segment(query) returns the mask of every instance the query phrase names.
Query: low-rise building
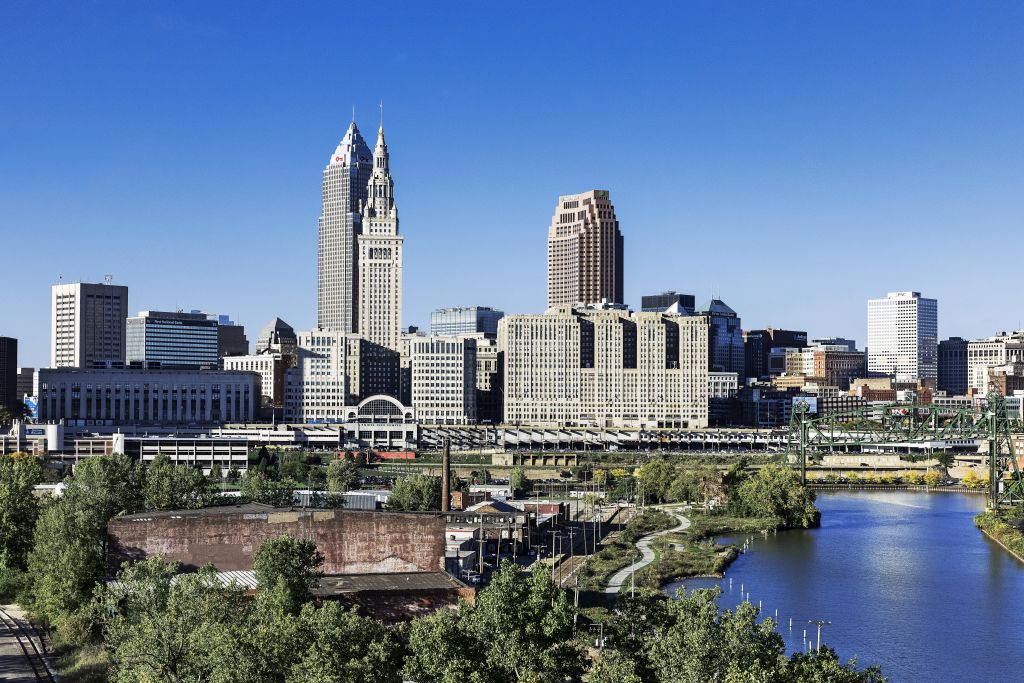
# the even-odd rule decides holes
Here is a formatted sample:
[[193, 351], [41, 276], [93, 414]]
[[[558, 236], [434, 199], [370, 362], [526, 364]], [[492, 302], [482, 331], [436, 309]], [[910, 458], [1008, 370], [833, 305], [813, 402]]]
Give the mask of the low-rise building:
[[253, 372], [206, 371], [177, 369], [98, 369], [57, 368], [38, 370], [39, 382], [38, 410], [40, 422], [65, 420], [70, 424], [149, 424], [153, 425], [216, 424], [227, 422], [247, 422], [255, 420], [259, 393], [259, 375]]

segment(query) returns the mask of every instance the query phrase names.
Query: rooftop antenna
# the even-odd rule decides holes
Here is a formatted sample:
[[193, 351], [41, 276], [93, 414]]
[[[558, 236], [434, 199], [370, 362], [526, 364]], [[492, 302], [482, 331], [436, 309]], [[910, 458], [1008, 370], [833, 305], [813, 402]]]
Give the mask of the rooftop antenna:
[[383, 103], [381, 99], [380, 104], [380, 128], [383, 129]]
[[104, 276], [104, 284], [108, 285], [112, 285], [113, 275], [111, 274], [107, 274], [105, 275]]
[[356, 112], [355, 105], [353, 102], [352, 107], [352, 123], [354, 124], [356, 121]]

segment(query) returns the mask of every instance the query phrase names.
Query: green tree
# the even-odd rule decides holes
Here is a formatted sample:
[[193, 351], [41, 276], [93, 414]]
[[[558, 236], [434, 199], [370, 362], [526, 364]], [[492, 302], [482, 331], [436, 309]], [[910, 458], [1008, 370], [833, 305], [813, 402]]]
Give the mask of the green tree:
[[441, 486], [438, 478], [426, 475], [415, 474], [401, 477], [396, 480], [388, 499], [387, 506], [390, 510], [403, 511], [432, 511], [439, 510], [441, 506]]
[[384, 683], [400, 683], [401, 650], [392, 632], [379, 621], [360, 617], [354, 608], [347, 610], [337, 603], [331, 602], [317, 609], [309, 603], [304, 607], [300, 616], [303, 628], [309, 637], [308, 645], [285, 679], [286, 683], [362, 683], [369, 681]]
[[676, 475], [676, 468], [664, 458], [659, 457], [649, 461], [639, 468], [637, 476], [646, 498], [648, 502], [664, 502], [668, 500], [669, 490]]
[[513, 493], [513, 497], [518, 497], [528, 494], [532, 487], [532, 483], [527, 476], [524, 468], [520, 466], [511, 469], [509, 475], [509, 484]]
[[784, 527], [810, 527], [819, 523], [820, 513], [814, 504], [816, 494], [801, 483], [799, 476], [793, 469], [773, 464], [763, 466], [756, 474], [748, 477], [737, 487], [730, 488], [730, 503], [734, 510], [743, 515], [757, 517], [773, 517], [779, 519]]
[[221, 467], [219, 463], [215, 463], [211, 466], [208, 478], [209, 476], [210, 481], [216, 484], [220, 484], [224, 477]]
[[290, 536], [282, 535], [263, 542], [254, 555], [253, 566], [259, 588], [265, 590], [283, 583], [288, 602], [292, 611], [297, 611], [300, 606], [309, 600], [323, 575], [322, 568], [324, 558], [313, 541], [296, 539]]
[[79, 508], [93, 513], [94, 520], [102, 530], [109, 519], [120, 514], [131, 514], [144, 510], [144, 471], [136, 461], [123, 455], [93, 457], [83, 460], [75, 465], [64, 492], [62, 498], [73, 501]]
[[797, 652], [790, 659], [786, 668], [784, 681], [795, 683], [885, 683], [888, 679], [884, 677], [877, 666], [858, 671], [855, 658], [844, 665], [838, 658], [834, 650], [823, 645], [821, 651], [808, 654]]
[[511, 561], [505, 560], [488, 587], [479, 593], [474, 607], [462, 611], [461, 622], [464, 631], [481, 647], [489, 681], [541, 681], [578, 680], [583, 673], [584, 655], [573, 638], [574, 609], [565, 593], [554, 584], [548, 571], [538, 565], [528, 574]]
[[404, 661], [403, 670], [404, 678], [422, 683], [488, 683], [487, 670], [480, 664], [485, 660], [480, 644], [466, 633], [459, 618], [451, 613], [439, 611], [431, 615], [414, 620], [409, 633], [408, 654]]
[[293, 505], [294, 496], [292, 487], [289, 483], [271, 480], [265, 474], [250, 470], [243, 475], [240, 486], [240, 497], [247, 501], [256, 502], [277, 507], [289, 507]]
[[162, 510], [197, 509], [208, 505], [212, 502], [214, 495], [211, 489], [209, 480], [205, 477], [200, 469], [187, 465], [175, 465], [166, 455], [158, 454], [146, 469], [145, 476], [144, 503], [146, 510]]
[[338, 493], [343, 493], [352, 489], [359, 477], [358, 468], [354, 461], [346, 458], [332, 461], [327, 468], [327, 491]]
[[605, 649], [597, 656], [587, 678], [588, 683], [643, 683], [643, 679], [639, 675], [636, 662], [632, 657], [617, 649]]
[[245, 680], [226, 676], [242, 658], [234, 646], [246, 618], [246, 601], [241, 591], [220, 586], [213, 567], [208, 566], [196, 573], [175, 576], [179, 566], [155, 556], [129, 566], [120, 573], [118, 582], [103, 589], [99, 595], [96, 613], [101, 623], [105, 647], [110, 656], [111, 666], [108, 679], [114, 683], [198, 683], [214, 680]]
[[38, 458], [22, 453], [0, 456], [0, 570], [5, 569], [23, 570], [26, 565], [28, 553], [31, 548], [33, 531], [40, 511], [39, 499], [34, 495], [34, 486], [43, 480], [43, 470]]

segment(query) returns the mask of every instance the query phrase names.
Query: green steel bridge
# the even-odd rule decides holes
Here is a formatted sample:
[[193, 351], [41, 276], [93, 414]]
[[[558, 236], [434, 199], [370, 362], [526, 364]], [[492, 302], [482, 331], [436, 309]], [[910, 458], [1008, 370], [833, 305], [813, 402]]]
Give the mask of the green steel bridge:
[[825, 454], [851, 451], [886, 444], [918, 443], [961, 440], [986, 441], [989, 464], [989, 506], [995, 508], [1024, 504], [1024, 480], [1018, 465], [1012, 437], [1014, 433], [1024, 433], [1024, 424], [1008, 417], [1004, 397], [996, 392], [989, 392], [981, 409], [928, 405], [891, 404], [886, 406], [843, 410], [817, 415], [812, 414], [806, 401], [794, 406], [788, 431], [786, 452], [790, 463], [799, 466], [802, 480], [806, 481], [807, 461]]

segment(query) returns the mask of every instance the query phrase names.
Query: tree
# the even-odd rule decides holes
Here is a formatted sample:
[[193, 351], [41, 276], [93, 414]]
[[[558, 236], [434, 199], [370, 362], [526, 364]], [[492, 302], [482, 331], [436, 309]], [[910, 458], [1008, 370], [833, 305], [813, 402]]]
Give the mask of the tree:
[[675, 467], [665, 459], [659, 457], [649, 461], [639, 468], [637, 476], [645, 496], [649, 502], [663, 502], [667, 500], [670, 486], [675, 477]]
[[968, 470], [968, 471], [962, 479], [962, 484], [967, 487], [973, 489], [977, 488], [980, 483], [980, 478], [973, 468]]
[[293, 488], [286, 482], [273, 481], [262, 473], [248, 470], [242, 478], [240, 489], [240, 496], [245, 500], [278, 507], [292, 507], [294, 499]]
[[195, 574], [175, 575], [179, 567], [155, 556], [124, 568], [117, 581], [100, 592], [96, 614], [101, 623], [105, 646], [112, 661], [108, 679], [114, 683], [197, 683], [213, 680], [246, 680], [223, 675], [232, 671], [242, 659], [234, 645], [243, 626], [246, 614], [246, 603], [241, 591], [221, 586], [212, 567], [207, 566]]
[[396, 480], [388, 499], [387, 505], [389, 509], [400, 511], [430, 511], [439, 510], [441, 506], [441, 490], [440, 481], [436, 478], [428, 475], [414, 474], [399, 478]]
[[380, 622], [358, 616], [355, 606], [349, 611], [336, 602], [329, 602], [319, 609], [308, 603], [302, 610], [300, 617], [304, 631], [309, 637], [308, 645], [285, 679], [286, 683], [362, 683], [366, 681], [385, 683], [400, 683], [401, 649], [391, 631]]
[[19, 400], [15, 402], [13, 409], [0, 404], [0, 427], [6, 428], [11, 426], [14, 420], [18, 420], [25, 421], [31, 418], [31, 411], [23, 401]]
[[97, 524], [102, 530], [108, 520], [119, 514], [131, 514], [144, 510], [144, 471], [135, 460], [120, 454], [92, 457], [75, 464], [70, 479], [66, 480], [66, 487], [62, 498], [72, 501], [82, 509], [91, 511]]
[[770, 464], [764, 466], [755, 474], [747, 478], [737, 487], [730, 489], [730, 504], [739, 513], [748, 516], [778, 518], [785, 527], [808, 527], [818, 525], [820, 518], [820, 513], [814, 504], [815, 493], [802, 484], [798, 474], [791, 468]]
[[345, 459], [331, 461], [327, 469], [327, 487], [328, 491], [338, 493], [343, 493], [351, 490], [359, 477], [358, 468], [353, 460]]
[[403, 666], [403, 678], [421, 683], [488, 683], [487, 672], [480, 664], [485, 658], [478, 643], [463, 630], [460, 619], [449, 612], [438, 611], [431, 615], [413, 620], [409, 634], [408, 653]]
[[517, 497], [528, 494], [532, 487], [532, 483], [527, 476], [524, 468], [520, 466], [511, 469], [509, 475], [509, 484], [512, 490], [513, 497]]
[[208, 476], [211, 481], [217, 484], [221, 483], [224, 477], [220, 464], [215, 463], [211, 466], [210, 471]]
[[214, 495], [211, 490], [209, 480], [205, 477], [200, 469], [187, 465], [174, 465], [166, 455], [158, 454], [149, 465], [145, 473], [144, 505], [147, 510], [156, 510], [197, 509], [208, 505], [212, 502]]
[[20, 570], [25, 568], [28, 554], [32, 546], [33, 530], [40, 511], [39, 499], [34, 495], [34, 486], [43, 480], [42, 467], [38, 458], [22, 453], [0, 456], [0, 570], [5, 568]]
[[588, 683], [643, 683], [643, 679], [638, 675], [637, 664], [633, 658], [617, 649], [602, 650], [596, 658], [587, 678]]
[[282, 535], [263, 542], [254, 554], [253, 567], [256, 575], [258, 587], [264, 591], [283, 583], [291, 610], [297, 612], [301, 605], [311, 599], [313, 589], [317, 587], [323, 575], [322, 568], [324, 558], [313, 541], [296, 539], [290, 536]]
[[583, 673], [584, 655], [573, 638], [574, 608], [563, 591], [554, 584], [548, 571], [538, 565], [528, 574], [511, 561], [505, 560], [488, 587], [480, 592], [473, 608], [463, 608], [459, 622], [466, 634], [476, 642], [482, 653], [489, 681], [543, 681], [578, 680]]
[[906, 476], [906, 480], [908, 484], [913, 485], [920, 485], [923, 481], [923, 477], [921, 473], [914, 471], [910, 471]]
[[844, 665], [840, 661], [834, 650], [824, 645], [820, 651], [807, 654], [798, 652], [791, 657], [788, 663], [785, 680], [795, 683], [885, 683], [886, 679], [878, 667], [872, 667], [858, 672], [855, 658]]
[[930, 469], [925, 474], [923, 478], [925, 486], [932, 487], [938, 486], [942, 479], [942, 475], [936, 470]]

